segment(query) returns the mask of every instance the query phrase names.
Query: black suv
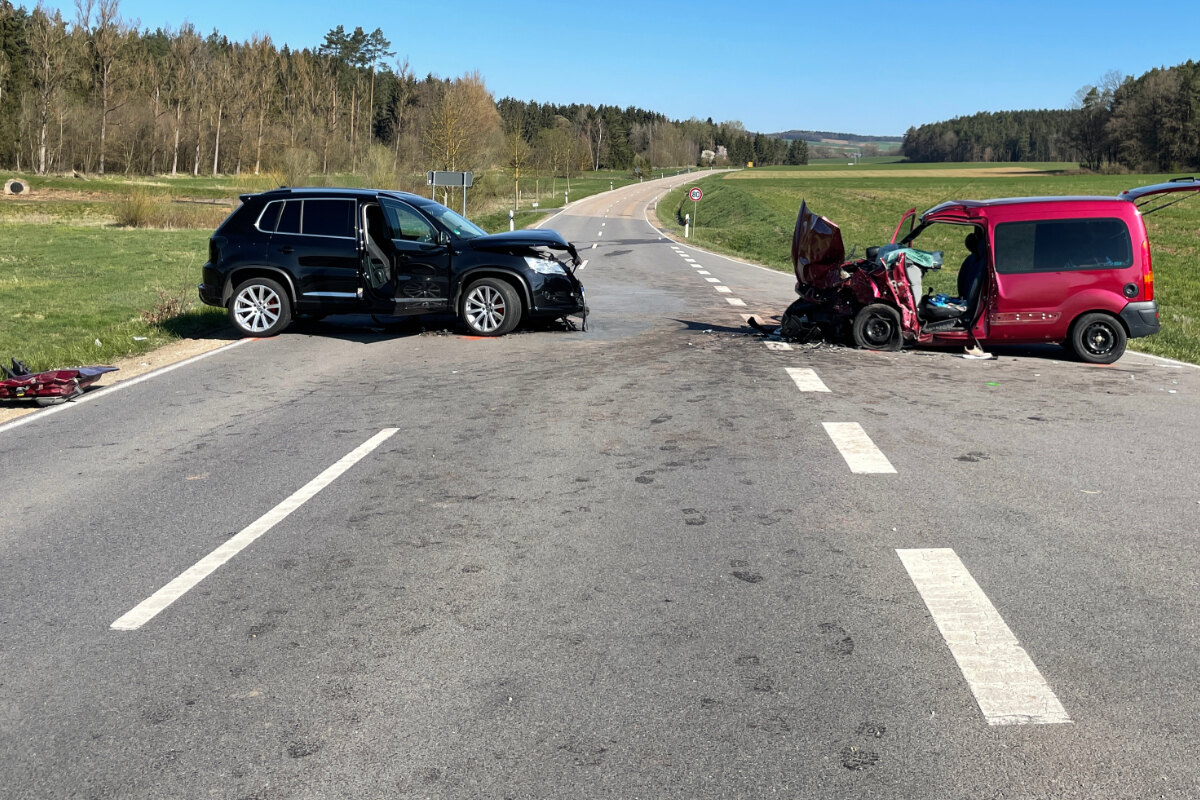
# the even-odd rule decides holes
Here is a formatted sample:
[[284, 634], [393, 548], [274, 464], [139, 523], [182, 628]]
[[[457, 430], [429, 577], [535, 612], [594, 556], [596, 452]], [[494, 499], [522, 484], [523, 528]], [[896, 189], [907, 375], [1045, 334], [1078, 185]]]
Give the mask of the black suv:
[[227, 308], [233, 325], [245, 336], [271, 336], [283, 330], [296, 314], [312, 318], [349, 313], [407, 315], [454, 311], [473, 334], [495, 337], [513, 330], [523, 318], [562, 318], [586, 314], [583, 287], [573, 274], [580, 261], [577, 250], [554, 230], [527, 230], [490, 235], [454, 211], [430, 199], [403, 192], [351, 189], [295, 188], [241, 196], [242, 203], [210, 237], [208, 264], [204, 264], [199, 294], [204, 303]]

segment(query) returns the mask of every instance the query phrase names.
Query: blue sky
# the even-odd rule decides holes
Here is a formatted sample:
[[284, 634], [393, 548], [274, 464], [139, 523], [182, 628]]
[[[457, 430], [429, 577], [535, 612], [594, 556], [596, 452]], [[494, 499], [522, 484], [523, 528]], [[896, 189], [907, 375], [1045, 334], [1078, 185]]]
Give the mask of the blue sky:
[[[1193, 33], [1200, 28], [1199, 2], [1027, 1], [890, 2], [865, 0], [856, 3], [631, 1], [464, 0], [442, 3], [406, 0], [288, 0], [176, 2], [120, 0], [121, 17], [151, 28], [190, 22], [205, 34], [214, 30], [239, 41], [261, 33], [295, 48], [316, 46], [333, 26], [381, 28], [400, 58], [407, 57], [414, 73], [452, 77], [478, 69], [495, 95], [543, 102], [635, 105], [679, 118], [738, 119], [750, 130], [770, 132], [796, 128], [880, 135], [902, 134], [908, 127], [981, 111], [1068, 107], [1077, 89], [1114, 70], [1130, 76], [1200, 57]], [[46, 2], [72, 17], [73, 2]]]

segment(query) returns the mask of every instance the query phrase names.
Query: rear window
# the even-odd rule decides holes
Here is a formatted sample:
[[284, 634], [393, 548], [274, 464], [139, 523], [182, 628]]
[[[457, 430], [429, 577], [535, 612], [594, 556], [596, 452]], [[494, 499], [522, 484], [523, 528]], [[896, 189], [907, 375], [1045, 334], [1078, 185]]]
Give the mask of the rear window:
[[354, 222], [355, 204], [354, 200], [334, 199], [307, 199], [300, 200], [276, 201], [268, 204], [259, 221], [260, 229], [270, 232], [354, 238]]
[[1124, 221], [1116, 218], [1095, 218], [1005, 223], [996, 226], [994, 237], [995, 264], [997, 272], [1005, 274], [1016, 273], [1109, 269], [1119, 269], [1131, 266], [1133, 262], [1131, 237]]

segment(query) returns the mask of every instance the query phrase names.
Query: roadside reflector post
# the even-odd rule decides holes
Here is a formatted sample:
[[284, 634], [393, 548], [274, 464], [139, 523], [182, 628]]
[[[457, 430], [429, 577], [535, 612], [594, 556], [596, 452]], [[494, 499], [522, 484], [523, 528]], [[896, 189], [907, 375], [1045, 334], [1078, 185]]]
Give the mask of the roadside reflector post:
[[509, 226], [510, 232], [514, 231], [515, 227], [514, 218], [514, 211], [510, 209], [508, 214], [509, 220]]
[[685, 239], [690, 237], [690, 222], [691, 214], [685, 214]]

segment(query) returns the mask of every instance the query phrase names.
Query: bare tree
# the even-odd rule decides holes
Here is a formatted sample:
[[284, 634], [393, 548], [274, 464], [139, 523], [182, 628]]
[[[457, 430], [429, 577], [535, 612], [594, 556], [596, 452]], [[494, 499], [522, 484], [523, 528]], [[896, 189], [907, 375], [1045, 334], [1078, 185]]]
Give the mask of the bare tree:
[[37, 145], [37, 174], [42, 175], [46, 174], [48, 164], [47, 151], [47, 139], [49, 123], [57, 102], [57, 96], [68, 74], [69, 44], [69, 33], [60, 12], [56, 10], [50, 16], [40, 3], [30, 15], [28, 36], [36, 97], [36, 120], [38, 128]]
[[100, 103], [98, 143], [98, 173], [104, 175], [106, 166], [106, 146], [110, 115], [123, 105], [114, 102], [114, 95], [122, 67], [125, 63], [122, 54], [128, 40], [128, 29], [119, 17], [117, 0], [76, 0], [76, 33], [84, 39], [84, 50], [87, 56], [92, 91]]
[[447, 88], [431, 114], [425, 134], [426, 152], [439, 169], [457, 171], [480, 165], [486, 152], [500, 129], [500, 118], [491, 95], [487, 90], [482, 77], [475, 71], [457, 79]]

